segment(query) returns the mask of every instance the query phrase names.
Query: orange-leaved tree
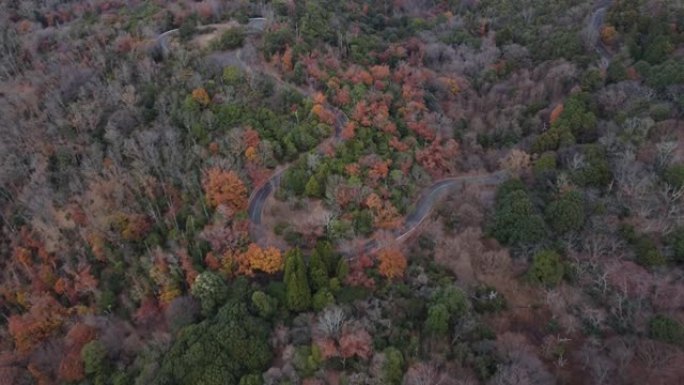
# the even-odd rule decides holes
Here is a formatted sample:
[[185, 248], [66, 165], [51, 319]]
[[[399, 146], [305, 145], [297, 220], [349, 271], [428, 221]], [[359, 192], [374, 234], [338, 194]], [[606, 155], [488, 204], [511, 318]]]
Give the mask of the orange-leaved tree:
[[237, 255], [236, 260], [238, 267], [238, 273], [250, 276], [254, 274], [255, 271], [261, 271], [271, 275], [283, 269], [283, 258], [280, 250], [274, 247], [262, 248], [256, 244], [252, 243], [244, 253]]
[[559, 104], [555, 106], [550, 115], [549, 122], [552, 124], [556, 121], [564, 110], [564, 107], [563, 103], [559, 103]]
[[197, 88], [192, 91], [192, 99], [199, 104], [204, 107], [206, 107], [210, 102], [210, 98], [207, 92], [204, 88], [200, 87], [201, 88]]
[[59, 366], [58, 373], [59, 379], [69, 382], [74, 382], [82, 380], [85, 375], [83, 361], [80, 354], [82, 347], [96, 337], [96, 330], [93, 328], [83, 323], [76, 323], [70, 329], [65, 338], [66, 349]]
[[325, 108], [323, 104], [315, 104], [312, 108], [311, 112], [322, 122], [329, 125], [333, 124], [335, 119], [335, 115], [331, 112]]
[[385, 229], [391, 229], [399, 227], [401, 225], [402, 219], [397, 209], [389, 201], [385, 201], [373, 192], [366, 198], [365, 202], [366, 206], [373, 212], [374, 224], [377, 227]]
[[227, 171], [216, 168], [210, 168], [205, 174], [203, 186], [208, 203], [213, 207], [224, 205], [235, 211], [241, 211], [247, 208], [247, 190], [244, 184], [235, 171]]
[[397, 248], [386, 248], [388, 249], [383, 249], [378, 253], [379, 265], [379, 272], [385, 277], [391, 279], [398, 277], [402, 277], [407, 266], [407, 261], [403, 254]]
[[377, 65], [370, 68], [370, 73], [371, 71], [372, 77], [376, 80], [383, 80], [389, 76], [390, 72], [389, 66], [387, 65]]
[[30, 310], [22, 315], [11, 315], [8, 320], [8, 330], [10, 334], [14, 339], [16, 348], [20, 352], [28, 352], [38, 343], [49, 337], [60, 328], [67, 314], [67, 310], [58, 302], [52, 297], [44, 293], [32, 299]]

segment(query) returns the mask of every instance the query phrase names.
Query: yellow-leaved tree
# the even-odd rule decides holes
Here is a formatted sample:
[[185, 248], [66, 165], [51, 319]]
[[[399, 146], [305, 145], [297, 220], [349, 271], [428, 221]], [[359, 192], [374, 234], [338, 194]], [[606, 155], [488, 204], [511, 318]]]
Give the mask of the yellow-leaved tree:
[[274, 247], [262, 248], [253, 242], [244, 253], [239, 254], [236, 258], [238, 273], [250, 276], [254, 274], [255, 271], [260, 271], [269, 274], [273, 274], [283, 269], [283, 257], [279, 249]]

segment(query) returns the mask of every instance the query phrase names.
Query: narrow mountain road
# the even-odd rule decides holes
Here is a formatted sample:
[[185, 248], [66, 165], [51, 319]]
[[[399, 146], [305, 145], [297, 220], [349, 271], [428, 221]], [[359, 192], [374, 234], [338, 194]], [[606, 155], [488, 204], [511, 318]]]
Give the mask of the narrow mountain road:
[[611, 4], [612, 0], [600, 0], [589, 19], [589, 23], [587, 27], [590, 34], [595, 51], [600, 55], [600, 67], [604, 69], [608, 67], [612, 56], [603, 43], [600, 35], [607, 11]]

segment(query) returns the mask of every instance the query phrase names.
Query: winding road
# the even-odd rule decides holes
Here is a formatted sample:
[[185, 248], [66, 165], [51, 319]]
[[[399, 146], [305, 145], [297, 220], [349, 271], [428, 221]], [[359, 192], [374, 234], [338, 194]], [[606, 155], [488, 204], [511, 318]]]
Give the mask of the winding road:
[[600, 55], [600, 68], [606, 69], [610, 63], [611, 57], [612, 57], [611, 53], [607, 50], [602, 41], [600, 35], [601, 28], [604, 22], [607, 10], [611, 4], [612, 0], [600, 0], [597, 5], [589, 20], [588, 28], [595, 51]]
[[[435, 204], [447, 193], [459, 188], [463, 188], [470, 183], [483, 186], [500, 184], [508, 178], [508, 171], [499, 171], [491, 174], [473, 175], [468, 175], [444, 178], [437, 181], [422, 192], [413, 209], [404, 219], [402, 227], [394, 231], [393, 235], [396, 242], [403, 242], [423, 221], [431, 212]], [[290, 163], [280, 167], [264, 184], [252, 192], [249, 199], [248, 214], [250, 221], [250, 234], [253, 239], [261, 238], [260, 226], [262, 225], [262, 216], [265, 203], [272, 193], [279, 187], [282, 175], [289, 167]], [[331, 138], [334, 143], [342, 142], [341, 131], [348, 121], [348, 117], [343, 111], [326, 103], [326, 108], [332, 111], [336, 117], [333, 125], [334, 132]], [[278, 75], [266, 70], [278, 83], [291, 87], [310, 97], [312, 96], [313, 91], [290, 84], [281, 79]], [[377, 240], [369, 239], [363, 244], [362, 251], [367, 254], [371, 254], [377, 251], [381, 246]], [[328, 145], [330, 141], [324, 141], [315, 149], [319, 153], [323, 153], [324, 146]], [[253, 67], [242, 63], [249, 72], [253, 71]]]

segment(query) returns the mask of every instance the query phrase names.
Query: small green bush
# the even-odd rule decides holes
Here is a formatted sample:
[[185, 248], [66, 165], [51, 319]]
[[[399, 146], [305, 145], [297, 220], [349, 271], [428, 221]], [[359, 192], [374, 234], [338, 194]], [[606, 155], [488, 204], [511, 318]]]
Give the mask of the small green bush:
[[554, 151], [562, 147], [573, 145], [575, 142], [575, 138], [570, 130], [565, 128], [561, 128], [557, 126], [554, 126], [538, 136], [532, 146], [532, 152], [537, 153], [541, 153], [549, 151]]
[[678, 345], [684, 344], [684, 326], [679, 322], [664, 315], [657, 315], [652, 318], [649, 324], [649, 333], [651, 338], [665, 342]]
[[450, 317], [448, 309], [444, 304], [439, 303], [431, 306], [428, 310], [428, 315], [427, 319], [425, 323], [425, 327], [427, 332], [438, 336], [444, 336], [448, 334], [449, 328], [449, 323]]
[[649, 114], [655, 122], [666, 120], [672, 115], [672, 111], [670, 105], [663, 103], [653, 104], [649, 109]]
[[548, 205], [545, 212], [547, 221], [556, 232], [560, 234], [566, 233], [572, 231], [579, 231], [583, 226], [585, 219], [584, 205], [583, 198], [579, 192], [575, 191], [571, 191], [565, 193], [557, 199]]
[[528, 273], [530, 277], [533, 281], [546, 286], [554, 286], [560, 283], [564, 274], [564, 266], [559, 254], [552, 250], [545, 250], [536, 254], [533, 258], [532, 264]]
[[236, 66], [228, 66], [224, 68], [222, 76], [223, 81], [228, 85], [232, 86], [236, 86], [244, 82], [244, 76], [240, 68]]
[[216, 50], [229, 50], [238, 48], [242, 46], [244, 42], [245, 37], [245, 33], [243, 29], [239, 27], [234, 27], [236, 28], [231, 28], [222, 33], [217, 39], [212, 42], [212, 47]]
[[542, 241], [546, 235], [546, 231], [543, 218], [537, 212], [527, 192], [523, 189], [516, 189], [513, 182], [507, 182], [501, 186], [497, 195], [494, 222], [491, 232], [496, 239], [503, 244], [508, 245], [517, 245], [535, 243]]
[[500, 311], [506, 308], [506, 301], [502, 294], [498, 292], [495, 288], [488, 286], [480, 286], [476, 288], [473, 301], [473, 308], [479, 313], [486, 313], [490, 312], [495, 313]]
[[590, 108], [589, 96], [583, 92], [569, 97], [564, 104], [564, 108], [558, 119], [554, 122], [552, 127], [563, 132], [569, 131], [578, 142], [583, 143], [592, 142], [596, 140], [597, 136], [596, 126], [598, 120]]
[[642, 265], [647, 267], [660, 266], [666, 264], [666, 258], [659, 250], [654, 241], [646, 236], [643, 235], [638, 237], [634, 245], [637, 262]]
[[534, 162], [533, 166], [533, 170], [535, 175], [539, 176], [549, 172], [555, 171], [557, 166], [556, 156], [555, 152], [546, 152], [541, 154], [539, 158]]
[[400, 350], [391, 346], [385, 349], [384, 352], [386, 359], [383, 368], [384, 379], [386, 384], [395, 385], [400, 384], [403, 377], [404, 365], [404, 358]]
[[253, 305], [257, 310], [259, 316], [263, 318], [268, 319], [276, 312], [278, 303], [276, 299], [268, 295], [261, 291], [255, 291], [252, 295], [251, 299]]
[[678, 227], [668, 238], [668, 243], [672, 250], [673, 259], [677, 262], [684, 263], [684, 227]]
[[675, 188], [680, 188], [684, 186], [684, 164], [676, 164], [669, 167], [664, 171], [663, 175], [663, 179], [666, 183]]
[[584, 91], [590, 92], [598, 90], [599, 88], [603, 86], [603, 80], [601, 72], [598, 68], [592, 68], [585, 71], [581, 79], [581, 86]]
[[584, 167], [576, 171], [572, 176], [574, 182], [581, 186], [588, 187], [604, 187], [610, 184], [613, 178], [613, 175], [604, 149], [597, 145], [589, 145], [584, 148], [585, 161], [586, 163]]
[[335, 303], [335, 299], [332, 293], [328, 289], [324, 288], [314, 294], [312, 299], [312, 303], [314, 311], [318, 312], [322, 310], [328, 306]]

